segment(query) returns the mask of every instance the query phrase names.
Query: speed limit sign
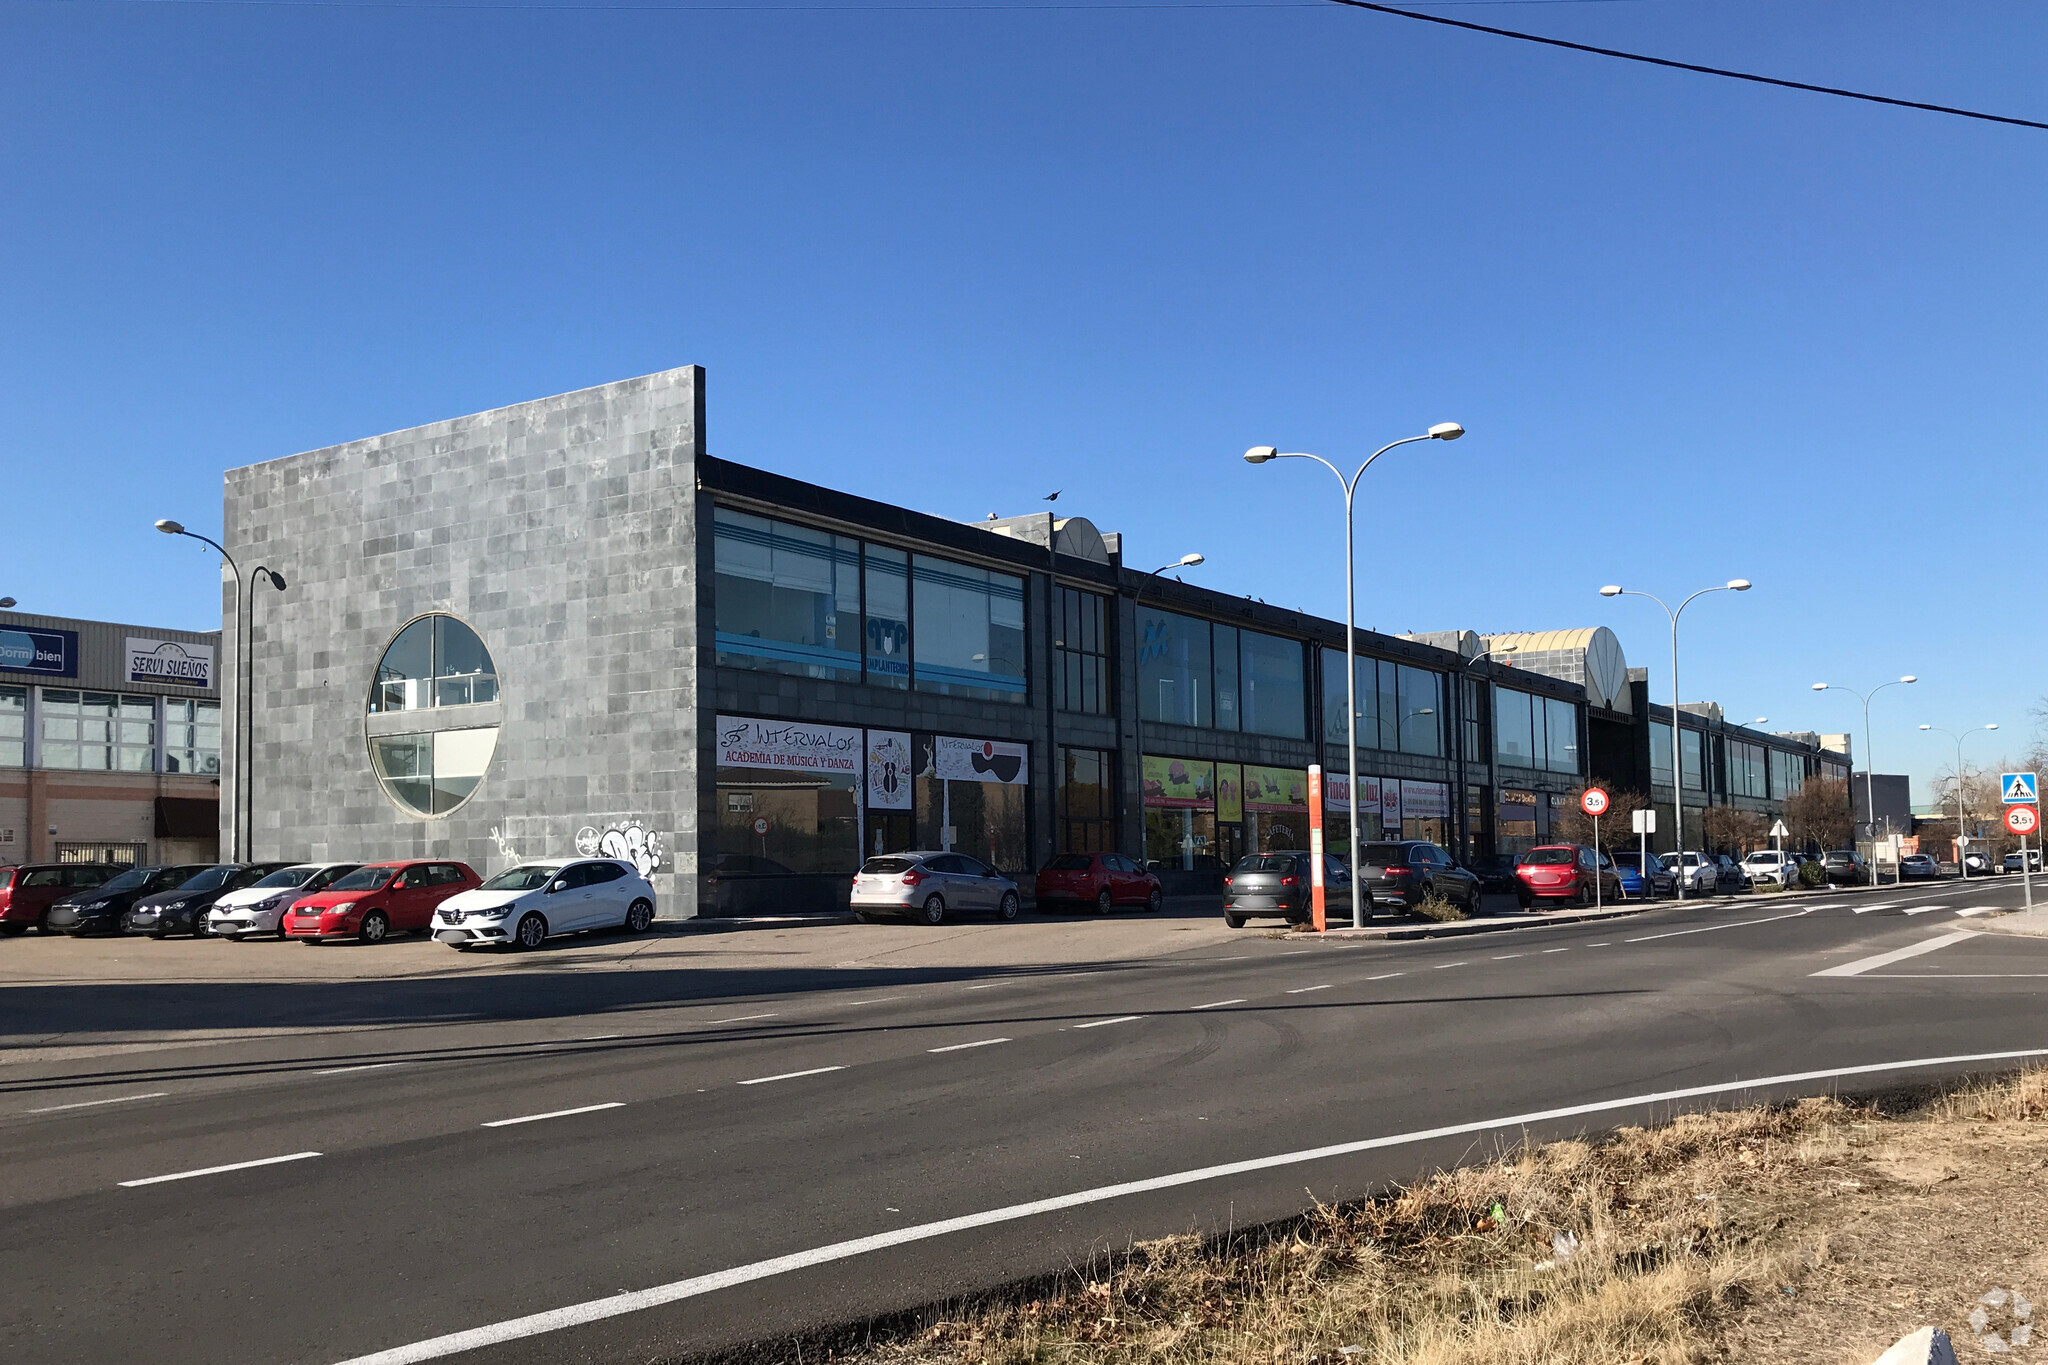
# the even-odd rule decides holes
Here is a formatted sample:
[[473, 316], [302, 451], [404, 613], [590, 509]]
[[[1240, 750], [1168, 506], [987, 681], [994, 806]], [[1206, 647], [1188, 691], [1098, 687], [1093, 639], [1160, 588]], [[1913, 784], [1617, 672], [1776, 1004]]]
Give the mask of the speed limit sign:
[[1582, 810], [1589, 816], [1598, 817], [1606, 813], [1611, 803], [1610, 795], [1603, 789], [1596, 787], [1589, 787], [1582, 793], [1581, 802]]
[[2038, 829], [2040, 821], [2039, 810], [2037, 806], [2026, 804], [2016, 804], [2007, 807], [2004, 818], [2004, 823], [2010, 832], [2020, 835], [2032, 834]]
[[764, 817], [757, 817], [752, 824], [753, 832], [758, 836], [765, 836], [769, 830], [769, 821]]

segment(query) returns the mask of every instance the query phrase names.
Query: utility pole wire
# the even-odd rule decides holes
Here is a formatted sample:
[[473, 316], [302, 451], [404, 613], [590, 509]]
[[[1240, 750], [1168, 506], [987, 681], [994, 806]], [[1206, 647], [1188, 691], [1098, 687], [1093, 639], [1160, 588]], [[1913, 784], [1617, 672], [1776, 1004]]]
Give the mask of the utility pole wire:
[[1596, 46], [1423, 13], [1365, 0], [1328, 0], [1334, 4], [1563, 49], [1702, 74], [1886, 105], [1937, 113], [2031, 129], [2048, 130], [2048, 123], [1917, 101], [1907, 100], [1708, 66]]

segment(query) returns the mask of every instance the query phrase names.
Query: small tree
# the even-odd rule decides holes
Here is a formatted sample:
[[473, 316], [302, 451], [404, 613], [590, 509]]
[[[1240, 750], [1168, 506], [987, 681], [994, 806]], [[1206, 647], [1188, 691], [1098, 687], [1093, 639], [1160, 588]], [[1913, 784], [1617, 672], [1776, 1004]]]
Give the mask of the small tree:
[[[1587, 785], [1599, 787], [1608, 792], [1610, 799], [1609, 809], [1599, 818], [1600, 846], [1609, 851], [1633, 846], [1636, 839], [1633, 829], [1633, 812], [1648, 808], [1650, 803], [1642, 793], [1619, 787], [1597, 778]], [[1553, 834], [1559, 841], [1587, 845], [1593, 844], [1593, 819], [1584, 813], [1580, 800], [1586, 787], [1573, 793], [1570, 807], [1553, 821]]]
[[1768, 826], [1762, 818], [1748, 811], [1726, 806], [1713, 806], [1705, 809], [1701, 818], [1703, 841], [1710, 849], [1731, 851], [1738, 857], [1752, 849], [1767, 844]]
[[1824, 850], [1841, 848], [1847, 844], [1853, 834], [1853, 820], [1847, 782], [1837, 779], [1813, 778], [1785, 801], [1783, 817], [1799, 845], [1816, 845]]

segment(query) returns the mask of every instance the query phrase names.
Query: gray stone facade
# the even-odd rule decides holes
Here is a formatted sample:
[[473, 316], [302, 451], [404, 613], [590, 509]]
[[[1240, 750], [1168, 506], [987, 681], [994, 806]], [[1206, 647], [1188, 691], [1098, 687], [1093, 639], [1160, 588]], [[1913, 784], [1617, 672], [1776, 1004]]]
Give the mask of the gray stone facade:
[[[574, 853], [579, 832], [637, 820], [662, 843], [655, 881], [664, 917], [694, 914], [700, 728], [696, 464], [703, 454], [703, 371], [686, 367], [231, 470], [225, 477], [225, 543], [243, 564], [270, 563], [290, 581], [285, 594], [263, 593], [252, 613], [254, 857], [330, 858], [449, 857], [487, 873], [515, 859]], [[447, 613], [470, 625], [491, 652], [502, 687], [497, 703], [463, 708], [462, 724], [502, 724], [484, 780], [466, 802], [445, 816], [420, 817], [388, 797], [370, 767], [369, 733], [396, 718], [365, 714], [375, 668], [396, 632], [423, 613]], [[413, 730], [456, 723], [425, 710]], [[235, 604], [225, 598], [225, 628], [232, 639]]]

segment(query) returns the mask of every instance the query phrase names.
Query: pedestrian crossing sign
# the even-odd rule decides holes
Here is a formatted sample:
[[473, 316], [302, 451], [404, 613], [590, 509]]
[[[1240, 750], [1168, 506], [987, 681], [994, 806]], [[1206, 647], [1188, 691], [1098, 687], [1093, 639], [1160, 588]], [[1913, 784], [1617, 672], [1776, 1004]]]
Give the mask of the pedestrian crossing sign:
[[2001, 775], [2002, 802], [2006, 804], [2038, 803], [2038, 787], [2037, 774], [2033, 772], [2007, 773]]

